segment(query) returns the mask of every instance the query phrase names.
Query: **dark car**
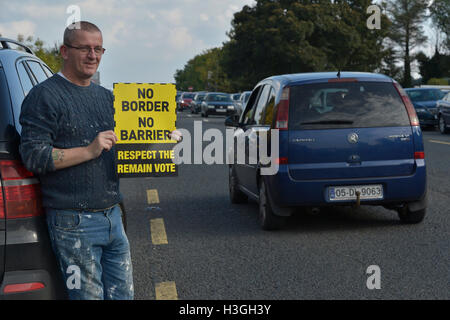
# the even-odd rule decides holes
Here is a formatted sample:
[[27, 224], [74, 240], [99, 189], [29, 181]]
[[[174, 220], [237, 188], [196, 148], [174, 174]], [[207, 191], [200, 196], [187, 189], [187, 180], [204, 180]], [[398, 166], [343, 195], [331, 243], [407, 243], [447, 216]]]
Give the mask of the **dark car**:
[[202, 117], [208, 117], [208, 115], [231, 115], [236, 113], [235, 105], [230, 95], [226, 93], [218, 92], [209, 92], [206, 96], [204, 100], [201, 105], [201, 113]]
[[[240, 118], [228, 117], [225, 122], [226, 126], [236, 128], [234, 134], [236, 147], [228, 150], [229, 168], [229, 191], [232, 204], [244, 202], [249, 198], [259, 201], [259, 218], [263, 229], [279, 229], [296, 208], [318, 208], [328, 206], [339, 206], [380, 205], [397, 211], [401, 221], [407, 223], [417, 223], [423, 220], [426, 210], [426, 173], [424, 149], [420, 127], [415, 110], [407, 95], [398, 83], [386, 76], [372, 73], [346, 72], [335, 73], [326, 72], [276, 76], [264, 79], [256, 85]], [[258, 147], [262, 134], [269, 133], [270, 145], [263, 149], [272, 150], [272, 134], [277, 132], [279, 136], [278, 156], [268, 164], [277, 171], [267, 174], [267, 162], [261, 160], [260, 150], [250, 158], [252, 146]], [[239, 161], [238, 152], [245, 153], [245, 161]], [[245, 141], [244, 147], [239, 147], [238, 141]]]
[[439, 130], [442, 134], [449, 133], [450, 131], [450, 92], [447, 92], [445, 96], [440, 100], [437, 102], [438, 126]]
[[189, 92], [183, 92], [179, 99], [178, 106], [178, 111], [183, 111], [184, 109], [188, 109], [190, 108], [190, 104], [195, 95], [195, 93]]
[[[41, 201], [39, 180], [23, 166], [18, 150], [21, 128], [19, 121], [19, 116], [23, 99], [33, 86], [43, 81], [52, 75], [52, 71], [26, 47], [10, 39], [0, 38], [0, 190], [0, 299], [64, 299], [66, 296], [60, 271], [52, 251]], [[24, 51], [14, 49], [22, 47]]]
[[436, 103], [444, 96], [444, 92], [439, 89], [435, 88], [408, 88], [403, 90], [405, 90], [413, 104], [416, 109], [417, 114], [419, 118], [420, 125], [425, 128], [428, 127], [434, 127], [438, 124], [437, 113], [437, 108]]
[[240, 94], [239, 99], [238, 99], [234, 101], [235, 103], [236, 113], [240, 116], [245, 108], [245, 106], [247, 102], [249, 97], [250, 97], [251, 91], [245, 91]]
[[205, 92], [200, 92], [196, 93], [193, 99], [190, 104], [191, 112], [192, 113], [196, 114], [200, 112], [201, 110], [201, 104], [204, 100], [206, 96], [207, 93]]

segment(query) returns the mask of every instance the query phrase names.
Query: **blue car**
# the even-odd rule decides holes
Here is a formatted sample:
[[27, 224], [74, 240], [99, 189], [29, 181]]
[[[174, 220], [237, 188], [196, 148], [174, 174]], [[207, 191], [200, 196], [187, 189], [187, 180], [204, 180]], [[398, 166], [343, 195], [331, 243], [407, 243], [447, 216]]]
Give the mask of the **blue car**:
[[[408, 96], [398, 83], [386, 76], [372, 73], [344, 72], [335, 73], [326, 72], [282, 75], [266, 78], [256, 85], [240, 118], [233, 116], [227, 118], [224, 125], [234, 128], [235, 147], [239, 140], [247, 142], [242, 151], [237, 147], [228, 150], [229, 168], [229, 190], [231, 203], [242, 203], [251, 198], [259, 202], [259, 218], [262, 228], [267, 230], [281, 228], [295, 208], [303, 207], [379, 205], [397, 211], [400, 220], [405, 223], [420, 223], [426, 214], [426, 169], [422, 134], [415, 110]], [[269, 165], [278, 164], [278, 170], [272, 175], [262, 174], [265, 167], [258, 155], [257, 161], [250, 161], [251, 145], [259, 146], [258, 139], [263, 132], [270, 133], [276, 128], [279, 134], [279, 154]], [[239, 161], [238, 152], [245, 152], [245, 161]]]
[[420, 125], [424, 128], [430, 127], [433, 128], [438, 124], [437, 107], [437, 101], [441, 99], [446, 94], [439, 89], [435, 88], [408, 88], [404, 90], [407, 93], [415, 108], [419, 119]]
[[448, 92], [442, 99], [437, 102], [438, 123], [439, 131], [443, 134], [449, 133], [450, 131], [450, 92]]

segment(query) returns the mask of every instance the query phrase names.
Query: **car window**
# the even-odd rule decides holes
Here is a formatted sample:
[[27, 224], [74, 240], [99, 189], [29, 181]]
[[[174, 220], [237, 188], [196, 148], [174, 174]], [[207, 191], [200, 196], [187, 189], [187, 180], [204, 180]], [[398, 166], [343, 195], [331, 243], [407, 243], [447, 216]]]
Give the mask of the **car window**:
[[290, 91], [289, 116], [289, 130], [336, 128], [350, 128], [400, 126], [410, 126], [408, 114], [399, 94], [391, 83], [381, 82], [356, 82], [352, 83], [322, 83], [293, 86]]
[[51, 77], [53, 75], [53, 71], [48, 67], [45, 65], [43, 65], [45, 73], [46, 73], [48, 77]]
[[191, 93], [186, 93], [188, 94], [183, 94], [182, 97], [184, 99], [193, 99], [193, 98], [195, 94]]
[[275, 106], [275, 98], [276, 98], [274, 89], [272, 87], [271, 90], [269, 94], [269, 97], [268, 102], [266, 106], [264, 115], [264, 119], [262, 123], [266, 125], [270, 125], [272, 124], [274, 108]]
[[23, 62], [21, 62], [17, 64], [17, 69], [19, 76], [19, 77], [23, 90], [25, 97], [31, 89], [32, 89], [33, 85], [32, 81], [29, 76], [27, 71], [25, 69], [25, 65], [24, 67]]
[[206, 101], [213, 101], [228, 102], [232, 102], [231, 96], [227, 94], [209, 94], [206, 99]]
[[253, 124], [257, 124], [257, 125], [261, 124], [263, 116], [264, 107], [265, 107], [267, 102], [271, 87], [270, 85], [265, 85], [263, 88], [259, 98], [257, 104], [256, 108], [254, 112], [254, 118], [252, 122]]
[[4, 71], [2, 67], [0, 67], [0, 107], [1, 105], [0, 112], [0, 141], [8, 140], [7, 135], [7, 129], [11, 124], [13, 117], [12, 118], [11, 102], [9, 90]]
[[429, 90], [408, 90], [407, 93], [410, 98], [413, 102], [428, 101], [438, 100], [443, 96], [442, 93], [444, 93], [440, 90], [431, 89]]
[[254, 108], [256, 108], [256, 104], [259, 93], [262, 87], [263, 86], [258, 86], [260, 87], [255, 88], [251, 94], [247, 104], [246, 107], [245, 112], [242, 119], [243, 119], [243, 124], [246, 125], [250, 124], [251, 119], [252, 121]]
[[40, 63], [39, 63], [35, 61], [28, 60], [27, 62], [30, 68], [36, 79], [39, 83], [47, 79], [48, 77], [46, 73], [44, 71]]

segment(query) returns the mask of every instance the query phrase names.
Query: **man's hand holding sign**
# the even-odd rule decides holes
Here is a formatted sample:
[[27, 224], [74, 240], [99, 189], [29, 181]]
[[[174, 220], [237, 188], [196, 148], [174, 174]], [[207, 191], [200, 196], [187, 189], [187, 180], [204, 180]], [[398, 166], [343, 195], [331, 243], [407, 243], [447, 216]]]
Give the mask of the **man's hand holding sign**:
[[175, 129], [176, 115], [176, 106], [175, 101], [176, 89], [173, 84], [156, 84], [121, 83], [114, 84], [115, 132], [116, 140], [112, 139], [108, 140], [116, 144], [117, 171], [120, 177], [165, 176], [172, 176], [177, 175], [177, 169], [172, 160], [173, 156], [172, 146], [182, 139], [181, 133]]

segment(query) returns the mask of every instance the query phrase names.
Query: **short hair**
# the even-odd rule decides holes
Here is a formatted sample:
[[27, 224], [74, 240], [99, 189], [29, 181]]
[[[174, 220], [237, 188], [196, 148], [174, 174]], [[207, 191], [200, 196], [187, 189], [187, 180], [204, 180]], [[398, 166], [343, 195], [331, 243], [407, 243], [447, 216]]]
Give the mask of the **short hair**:
[[91, 32], [99, 32], [101, 33], [100, 29], [94, 24], [86, 21], [77, 21], [79, 22], [74, 22], [66, 27], [65, 32], [64, 30], [63, 43], [65, 44], [69, 44], [73, 43], [73, 42], [76, 37], [76, 33], [79, 29], [80, 30]]

